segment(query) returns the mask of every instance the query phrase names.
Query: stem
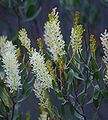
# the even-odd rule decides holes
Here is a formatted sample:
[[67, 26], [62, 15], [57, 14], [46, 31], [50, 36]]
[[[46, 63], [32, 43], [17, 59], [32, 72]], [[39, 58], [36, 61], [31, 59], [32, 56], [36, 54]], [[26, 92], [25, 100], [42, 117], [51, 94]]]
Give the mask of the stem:
[[72, 105], [75, 111], [85, 119], [83, 120], [87, 120], [85, 116], [85, 115], [80, 112]]
[[68, 52], [72, 41], [70, 40], [68, 47]]
[[[4, 106], [6, 106], [1, 96], [0, 99]], [[8, 115], [6, 111], [6, 116], [3, 116], [4, 118], [8, 120]]]
[[79, 53], [80, 57], [85, 64], [87, 64], [83, 57], [82, 56], [79, 50]]
[[[10, 106], [12, 104], [13, 105], [12, 112], [12, 118], [11, 116], [8, 115], [8, 119], [7, 120], [9, 119], [10, 120], [10, 117], [11, 117], [11, 120], [13, 120], [14, 110], [15, 104], [12, 96], [6, 86], [4, 84], [4, 87], [7, 93], [8, 93], [7, 97], [8, 97], [10, 101]], [[6, 95], [6, 94], [5, 93], [5, 95]]]
[[59, 62], [59, 67], [60, 77], [60, 81], [62, 81], [62, 67], [63, 67], [61, 62], [63, 62], [61, 60], [63, 59], [61, 59]]
[[82, 105], [81, 106], [77, 96], [75, 88], [75, 83], [73, 79], [73, 85], [74, 89], [75, 99], [77, 103], [78, 104], [79, 104], [82, 111], [83, 112], [82, 115], [84, 119], [84, 120], [88, 120], [87, 119], [84, 113], [86, 112], [84, 112], [84, 108]]
[[14, 100], [12, 96], [6, 87], [5, 88], [8, 94], [10, 99], [13, 106], [12, 109], [12, 113], [11, 120], [13, 120], [14, 116], [14, 110], [16, 102], [15, 104]]
[[14, 115], [15, 103], [13, 101], [12, 113], [12, 115], [11, 120], [14, 120]]
[[84, 120], [87, 120], [85, 114], [81, 113], [79, 110], [78, 111], [74, 105], [73, 107], [73, 105], [70, 100], [71, 99], [66, 99], [70, 102], [68, 103], [71, 103], [72, 106], [76, 112], [84, 118]]
[[[88, 73], [89, 73], [88, 68], [90, 67], [87, 65], [87, 62], [84, 59], [80, 52], [79, 52], [80, 57], [83, 60], [84, 64], [86, 64], [88, 68], [85, 68], [86, 71], [87, 71], [87, 75], [85, 81], [84, 81], [84, 86], [85, 87], [84, 89], [86, 94], [87, 89], [87, 80], [89, 79], [89, 76]], [[86, 47], [86, 51], [87, 51], [87, 47]], [[89, 60], [87, 59], [87, 61]], [[87, 55], [87, 56], [89, 56]], [[88, 58], [88, 57], [87, 57]]]
[[71, 58], [66, 66], [66, 69], [68, 67], [72, 60], [74, 56], [74, 53], [71, 57]]
[[95, 120], [95, 118], [96, 117], [98, 117], [103, 120], [104, 119], [102, 115], [101, 116], [99, 112], [98, 114], [101, 104], [102, 104], [103, 97], [102, 99], [101, 97], [100, 104], [96, 110], [96, 111], [93, 118], [94, 118], [93, 120]]

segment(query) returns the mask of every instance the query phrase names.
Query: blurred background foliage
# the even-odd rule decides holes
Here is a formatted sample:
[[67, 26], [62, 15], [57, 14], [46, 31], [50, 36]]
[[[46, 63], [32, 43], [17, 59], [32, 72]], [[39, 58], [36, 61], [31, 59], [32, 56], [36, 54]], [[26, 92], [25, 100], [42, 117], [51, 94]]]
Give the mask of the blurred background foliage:
[[[88, 37], [91, 33], [94, 34], [97, 41], [97, 46], [100, 47], [100, 41], [99, 37], [101, 32], [103, 32], [105, 28], [108, 28], [108, 0], [0, 0], [0, 35], [7, 35], [9, 39], [10, 40], [11, 40], [19, 45], [19, 41], [16, 40], [17, 36], [17, 33], [20, 28], [25, 27], [28, 31], [29, 37], [31, 38], [32, 42], [32, 46], [36, 47], [36, 40], [39, 36], [43, 39], [44, 24], [48, 19], [48, 14], [51, 10], [52, 8], [56, 7], [58, 8], [61, 24], [61, 28], [64, 38], [64, 40], [68, 43], [70, 39], [70, 35], [75, 11], [79, 11], [80, 13], [80, 23], [84, 25], [87, 35], [85, 36], [87, 40], [89, 38]], [[29, 111], [33, 114], [30, 119], [36, 119], [38, 112], [37, 104], [38, 102], [33, 93], [32, 93], [27, 101], [22, 104], [20, 110], [24, 112], [26, 117], [28, 115], [27, 120], [29, 120], [30, 115], [26, 112], [30, 112]], [[103, 113], [108, 109], [108, 101], [103, 101], [104, 106], [105, 107], [100, 110], [100, 115], [102, 119], [102, 120], [106, 120], [108, 117], [107, 113]], [[90, 105], [89, 109], [86, 114], [89, 114], [90, 118], [90, 120], [91, 120], [91, 116], [94, 110]], [[99, 51], [99, 56], [101, 56], [101, 51]], [[57, 107], [58, 105], [59, 107], [59, 103], [55, 103]], [[9, 110], [6, 108], [7, 112]], [[4, 94], [5, 95], [4, 93], [0, 93], [0, 94]], [[7, 105], [8, 106], [9, 102]]]
[[[51, 10], [53, 7], [57, 6], [59, 10], [60, 13], [61, 25], [64, 28], [63, 31], [64, 36], [66, 41], [70, 38], [67, 39], [67, 36], [69, 36], [67, 33], [69, 33], [68, 30], [70, 31], [72, 25], [72, 21], [74, 16], [74, 12], [77, 11], [79, 11], [81, 15], [80, 17], [80, 21], [89, 31], [90, 32], [94, 33], [98, 30], [97, 34], [98, 33], [103, 30], [106, 25], [107, 28], [107, 22], [106, 24], [107, 19], [107, 15], [106, 15], [108, 11], [107, 9], [108, 5], [108, 0], [49, 0], [51, 1], [47, 0], [1, 0], [0, 5], [0, 13], [1, 11], [0, 22], [3, 24], [0, 24], [2, 29], [1, 28], [1, 33], [4, 32], [4, 34], [8, 34], [6, 33], [7, 31], [9, 32], [9, 36], [12, 37], [15, 35], [11, 33], [18, 31], [17, 30], [21, 27], [24, 26], [24, 27], [28, 27], [29, 30], [30, 31], [33, 32], [32, 35], [33, 33], [32, 37], [37, 37], [42, 36], [43, 32], [43, 27], [44, 23], [47, 19], [47, 15]], [[32, 30], [32, 31], [29, 28], [30, 26]]]

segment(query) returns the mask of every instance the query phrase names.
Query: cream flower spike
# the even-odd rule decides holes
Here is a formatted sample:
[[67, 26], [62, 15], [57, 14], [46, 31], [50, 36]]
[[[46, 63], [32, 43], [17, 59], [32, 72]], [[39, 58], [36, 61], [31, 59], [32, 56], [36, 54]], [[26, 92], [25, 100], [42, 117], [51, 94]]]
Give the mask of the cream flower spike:
[[83, 26], [78, 24], [79, 19], [80, 15], [81, 14], [77, 11], [76, 11], [74, 20], [72, 30], [71, 29], [70, 43], [68, 48], [69, 50], [71, 44], [73, 55], [74, 56], [77, 52], [77, 54], [82, 51], [82, 40], [84, 31]]
[[32, 52], [32, 53], [29, 59], [30, 59], [30, 63], [32, 67], [32, 71], [35, 76], [36, 74], [36, 79], [34, 85], [34, 89], [35, 95], [39, 98], [41, 106], [46, 107], [48, 107], [48, 100], [46, 100], [45, 95], [45, 90], [48, 89], [52, 88], [52, 79], [51, 75], [50, 75], [48, 70], [46, 66], [44, 61], [45, 61], [44, 57], [34, 49]]
[[65, 40], [64, 42], [63, 37], [61, 33], [60, 26], [60, 21], [58, 20], [59, 16], [58, 17], [58, 12], [56, 12], [56, 8], [55, 7], [49, 15], [49, 21], [46, 22], [44, 27], [45, 31], [44, 32], [44, 37], [45, 43], [47, 46], [47, 48], [52, 55], [52, 59], [55, 61], [58, 61], [58, 58], [63, 56], [65, 53], [64, 49], [65, 45]]
[[82, 49], [82, 42], [83, 34], [84, 30], [82, 25], [78, 25], [74, 28], [72, 28], [70, 39], [71, 39], [71, 43], [73, 54], [74, 56], [76, 52], [78, 54], [79, 50], [81, 53]]
[[[21, 76], [19, 75], [20, 73], [19, 68], [20, 64], [18, 62], [16, 52], [17, 52], [16, 48], [12, 43], [11, 41], [6, 41], [5, 44], [1, 44], [4, 46], [1, 46], [1, 51], [2, 61], [4, 65], [3, 66], [4, 70], [6, 74], [6, 78], [5, 82], [8, 87], [10, 88], [10, 92], [13, 93], [14, 91], [18, 91], [17, 90], [22, 88], [22, 85], [20, 79], [21, 81]], [[6, 39], [7, 38], [4, 38], [4, 42]]]
[[71, 43], [73, 54], [78, 53], [80, 51], [82, 51], [82, 37], [83, 29], [81, 25], [79, 27], [78, 25], [76, 29], [74, 28], [72, 28], [70, 39], [71, 39]]
[[96, 41], [94, 37], [95, 36], [91, 34], [90, 37], [90, 41], [89, 39], [90, 43], [90, 50], [93, 57], [95, 57], [96, 47]]
[[30, 38], [29, 40], [27, 32], [25, 28], [22, 28], [19, 32], [19, 33], [18, 37], [22, 44], [22, 46], [24, 46], [29, 52], [30, 50]]
[[103, 47], [104, 53], [103, 60], [105, 64], [106, 68], [104, 81], [105, 80], [108, 84], [108, 33], [106, 29], [105, 32], [102, 34], [101, 35], [100, 40], [101, 38], [101, 43]]
[[37, 79], [45, 83], [48, 88], [52, 88], [52, 77], [51, 77], [47, 68], [44, 61], [45, 61], [44, 57], [41, 55], [39, 54], [41, 53], [36, 52], [36, 51], [35, 49], [32, 53], [32, 55], [30, 57], [30, 62], [32, 66], [33, 69], [32, 70], [34, 74], [36, 74]]

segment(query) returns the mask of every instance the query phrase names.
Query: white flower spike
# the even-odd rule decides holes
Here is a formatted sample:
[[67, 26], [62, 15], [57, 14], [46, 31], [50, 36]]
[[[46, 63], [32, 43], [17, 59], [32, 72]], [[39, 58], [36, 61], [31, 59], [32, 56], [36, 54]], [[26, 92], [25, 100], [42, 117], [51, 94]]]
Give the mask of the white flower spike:
[[45, 28], [44, 35], [45, 44], [46, 44], [48, 48], [47, 48], [52, 55], [52, 57], [54, 61], [58, 61], [58, 58], [63, 56], [65, 53], [64, 49], [65, 45], [65, 40], [64, 42], [63, 37], [60, 30], [60, 21], [58, 20], [59, 16], [58, 17], [58, 12], [56, 12], [56, 8], [52, 10], [51, 14], [49, 14], [49, 21], [46, 22], [44, 28]]
[[20, 64], [18, 62], [16, 52], [17, 52], [16, 48], [12, 43], [11, 41], [6, 41], [1, 48], [1, 52], [3, 65], [4, 70], [6, 74], [6, 82], [5, 80], [6, 85], [10, 88], [10, 92], [13, 93], [14, 91], [18, 91], [17, 90], [22, 88], [22, 85], [20, 79], [21, 81], [21, 76], [18, 74], [20, 74], [19, 69]]
[[25, 28], [22, 28], [19, 32], [19, 33], [18, 37], [22, 44], [22, 46], [24, 46], [29, 52], [30, 50], [30, 38], [29, 40], [27, 32]]
[[39, 98], [41, 106], [46, 107], [48, 107], [48, 101], [45, 97], [45, 90], [48, 89], [52, 88], [52, 79], [51, 75], [50, 75], [48, 70], [46, 66], [44, 60], [45, 62], [44, 57], [39, 53], [35, 51], [37, 50], [34, 50], [31, 55], [30, 58], [30, 62], [32, 66], [32, 71], [35, 76], [36, 74], [36, 79], [34, 85], [34, 89], [35, 95]]
[[108, 81], [108, 33], [106, 29], [105, 31], [102, 35], [101, 33], [101, 37], [100, 37], [103, 48], [104, 52], [103, 60], [105, 64], [106, 68], [104, 81], [105, 80], [107, 83]]

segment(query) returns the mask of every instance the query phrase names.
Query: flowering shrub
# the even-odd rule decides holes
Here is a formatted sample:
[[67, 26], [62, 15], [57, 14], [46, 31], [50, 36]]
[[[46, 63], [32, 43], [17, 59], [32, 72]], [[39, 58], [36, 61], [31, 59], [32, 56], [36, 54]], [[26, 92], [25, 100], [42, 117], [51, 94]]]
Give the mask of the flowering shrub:
[[[69, 120], [67, 119], [75, 120], [79, 119], [83, 120], [87, 120], [88, 118], [85, 107], [90, 104], [93, 104], [96, 109], [94, 116], [99, 119], [98, 112], [101, 106], [101, 101], [104, 99], [108, 99], [108, 38], [108, 34], [107, 30], [102, 34], [100, 36], [101, 41], [104, 53], [103, 58], [102, 57], [103, 62], [99, 63], [97, 58], [96, 47], [96, 41], [94, 35], [90, 35], [89, 42], [84, 37], [84, 31], [83, 25], [79, 24], [79, 14], [80, 13], [76, 12], [71, 33], [70, 40], [69, 44], [66, 44], [61, 33], [59, 17], [55, 7], [49, 15], [49, 20], [45, 24], [44, 29], [44, 42], [40, 37], [37, 41], [38, 49], [31, 47], [31, 42], [28, 36], [26, 29], [22, 28], [18, 33], [18, 38], [25, 50], [25, 56], [23, 53], [23, 58], [20, 57], [22, 53], [20, 48], [12, 43], [12, 42], [7, 40], [7, 37], [1, 36], [0, 39], [0, 45], [1, 63], [2, 69], [1, 73], [0, 86], [1, 92], [0, 96], [1, 104], [0, 117], [4, 120], [8, 119], [17, 120], [21, 120], [20, 113], [19, 115], [18, 109], [23, 101], [27, 99], [31, 93], [33, 91], [36, 96], [39, 100], [40, 115], [38, 119], [41, 120]], [[52, 101], [51, 96], [52, 92], [60, 102], [60, 106], [58, 108]], [[27, 114], [27, 120], [30, 120], [30, 116]], [[46, 50], [45, 51], [44, 46], [46, 46]], [[99, 65], [104, 64], [103, 67]], [[92, 94], [90, 95], [89, 90]]]

